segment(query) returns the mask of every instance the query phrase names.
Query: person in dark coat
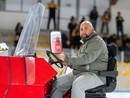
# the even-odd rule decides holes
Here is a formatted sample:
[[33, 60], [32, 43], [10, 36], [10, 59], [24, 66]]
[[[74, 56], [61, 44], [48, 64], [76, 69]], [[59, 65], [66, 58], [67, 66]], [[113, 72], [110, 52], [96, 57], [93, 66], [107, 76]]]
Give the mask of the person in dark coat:
[[59, 6], [56, 4], [55, 4], [54, 0], [50, 1], [52, 2], [46, 7], [49, 9], [49, 16], [47, 25], [47, 29], [49, 29], [51, 19], [53, 19], [54, 25], [54, 29], [56, 29], [56, 18], [55, 20], [56, 16], [56, 9], [59, 9]]

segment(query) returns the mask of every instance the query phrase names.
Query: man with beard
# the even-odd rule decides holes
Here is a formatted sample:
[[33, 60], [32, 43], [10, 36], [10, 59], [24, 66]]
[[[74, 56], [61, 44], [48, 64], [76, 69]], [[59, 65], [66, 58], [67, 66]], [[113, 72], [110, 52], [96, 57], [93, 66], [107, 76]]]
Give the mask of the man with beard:
[[58, 58], [59, 57], [63, 62], [64, 60], [63, 65], [66, 66], [67, 66], [73, 69], [73, 72], [60, 76], [57, 79], [54, 83], [53, 86], [52, 95], [51, 93], [51, 98], [63, 98], [63, 96], [72, 86], [71, 94], [71, 98], [85, 98], [85, 90], [86, 90], [100, 86], [106, 84], [106, 77], [99, 76], [96, 74], [92, 72], [95, 71], [100, 71], [107, 70], [108, 54], [107, 46], [106, 45], [102, 38], [94, 31], [94, 27], [92, 25], [89, 21], [85, 21], [81, 23], [80, 28], [80, 35], [82, 44], [78, 52], [78, 53], [77, 57], [74, 57], [68, 56], [63, 53], [59, 54]]

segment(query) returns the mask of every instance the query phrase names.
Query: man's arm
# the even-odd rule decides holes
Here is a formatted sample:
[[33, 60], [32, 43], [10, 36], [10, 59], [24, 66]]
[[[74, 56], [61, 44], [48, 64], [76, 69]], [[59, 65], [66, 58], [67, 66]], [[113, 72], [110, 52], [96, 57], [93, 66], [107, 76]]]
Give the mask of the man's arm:
[[85, 65], [89, 64], [93, 62], [98, 58], [101, 53], [103, 49], [102, 47], [102, 43], [99, 41], [95, 41], [91, 43], [87, 46], [89, 47], [86, 47], [86, 51], [82, 53], [77, 57], [72, 57], [74, 58], [68, 57], [66, 56], [64, 61], [70, 66], [73, 67], [71, 66], [76, 66]]

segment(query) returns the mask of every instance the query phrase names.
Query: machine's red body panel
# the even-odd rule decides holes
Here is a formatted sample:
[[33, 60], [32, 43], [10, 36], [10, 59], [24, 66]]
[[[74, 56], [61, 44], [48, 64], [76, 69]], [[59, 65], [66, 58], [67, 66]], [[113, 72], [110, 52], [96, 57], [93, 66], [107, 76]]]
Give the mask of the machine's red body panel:
[[6, 95], [6, 98], [44, 98], [47, 93], [50, 93], [47, 91], [50, 91], [50, 86], [48, 86], [48, 82], [55, 76], [56, 76], [57, 72], [51, 67], [49, 63], [48, 63], [42, 58], [23, 57], [2, 57], [1, 55], [0, 60], [0, 94], [0, 98], [4, 98]]
[[0, 58], [0, 98], [4, 98], [4, 95], [5, 97], [8, 92], [8, 89], [10, 86], [9, 87], [10, 83], [10, 75], [8, 61], [8, 57], [3, 57], [5, 56], [1, 57]]

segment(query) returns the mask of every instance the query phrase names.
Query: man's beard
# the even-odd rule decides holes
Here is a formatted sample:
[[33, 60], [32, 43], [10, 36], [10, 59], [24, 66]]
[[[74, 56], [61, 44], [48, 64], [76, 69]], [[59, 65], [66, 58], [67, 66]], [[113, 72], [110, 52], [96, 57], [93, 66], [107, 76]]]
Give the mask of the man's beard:
[[82, 35], [81, 36], [81, 40], [84, 40], [89, 36], [86, 34]]
[[80, 42], [83, 44], [85, 41], [85, 40], [88, 36], [85, 34], [81, 36], [81, 38]]

